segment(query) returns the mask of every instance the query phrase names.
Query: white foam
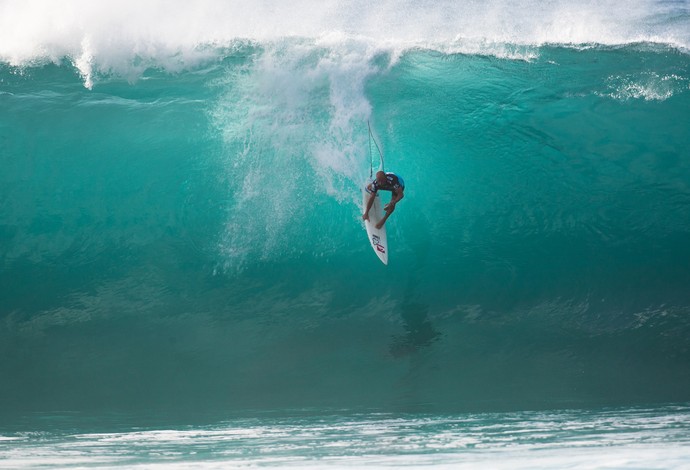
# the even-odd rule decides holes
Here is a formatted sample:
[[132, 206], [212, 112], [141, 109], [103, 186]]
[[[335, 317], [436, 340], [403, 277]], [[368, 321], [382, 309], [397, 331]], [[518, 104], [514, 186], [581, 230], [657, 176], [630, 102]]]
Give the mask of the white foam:
[[607, 79], [608, 90], [598, 95], [621, 101], [637, 99], [648, 101], [664, 101], [679, 93], [683, 92], [690, 87], [688, 79], [674, 74], [666, 75], [661, 75], [655, 72], [644, 72], [626, 76], [612, 76]]
[[[308, 249], [295, 244], [287, 245], [295, 214], [302, 219], [319, 216], [313, 210], [315, 199], [325, 195], [340, 202], [352, 202], [354, 208], [359, 200], [345, 201], [355, 193], [354, 188], [364, 180], [365, 156], [360, 150], [366, 145], [366, 123], [371, 111], [364, 89], [367, 77], [387, 64], [373, 65], [378, 51], [365, 42], [328, 36], [316, 43], [294, 40], [265, 46], [260, 54], [243, 67], [234, 67], [217, 85], [224, 93], [218, 100], [212, 116], [215, 125], [227, 144], [227, 178], [232, 204], [228, 209], [226, 232], [220, 246], [233, 268], [241, 267], [247, 257], [269, 259], [276, 254], [286, 255]], [[328, 246], [310, 246], [327, 252]]]
[[641, 41], [664, 42], [688, 49], [690, 45], [690, 20], [686, 6], [675, 4], [675, 9], [651, 0], [633, 0], [622, 3], [616, 0], [587, 0], [575, 3], [565, 0], [471, 0], [461, 3], [451, 0], [383, 0], [371, 3], [363, 0], [314, 2], [309, 0], [295, 0], [288, 2], [257, 0], [202, 0], [191, 2], [184, 0], [105, 0], [96, 2], [88, 0], [6, 0], [0, 4], [0, 60], [16, 66], [68, 58], [79, 68], [87, 85], [92, 85], [95, 73], [114, 73], [134, 80], [147, 67], [154, 66], [174, 71], [194, 66], [212, 57], [214, 46], [225, 47], [242, 40], [266, 43], [289, 37], [308, 38], [317, 41], [365, 40], [392, 51], [418, 47], [458, 52], [514, 53], [506, 44], [529, 46], [548, 44], [622, 44]]
[[252, 467], [275, 468], [320, 468], [343, 469], [363, 468], [454, 469], [541, 469], [560, 468], [591, 469], [629, 468], [690, 468], [690, 451], [688, 445], [688, 407], [656, 409], [538, 412], [452, 416], [373, 415], [345, 418], [336, 417], [313, 419], [273, 419], [269, 417], [240, 419], [210, 427], [173, 429], [135, 429], [115, 433], [61, 434], [45, 433], [39, 440], [28, 437], [0, 448], [0, 468], [32, 468], [41, 466], [119, 468], [196, 468], [213, 469]]

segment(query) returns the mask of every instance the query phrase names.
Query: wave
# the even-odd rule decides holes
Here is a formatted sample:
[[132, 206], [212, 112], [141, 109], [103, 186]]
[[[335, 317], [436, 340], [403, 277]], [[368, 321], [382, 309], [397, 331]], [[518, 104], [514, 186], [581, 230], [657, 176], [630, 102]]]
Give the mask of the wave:
[[580, 2], [576, 5], [566, 1], [544, 0], [525, 2], [510, 0], [455, 2], [444, 0], [413, 2], [386, 1], [371, 5], [363, 1], [348, 2], [328, 1], [317, 4], [304, 0], [291, 3], [207, 0], [198, 2], [124, 1], [93, 2], [73, 0], [56, 4], [39, 0], [10, 0], [3, 3], [0, 18], [0, 60], [18, 68], [51, 61], [58, 63], [67, 57], [80, 71], [89, 89], [98, 74], [113, 74], [135, 81], [147, 68], [160, 68], [174, 73], [204, 66], [227, 54], [227, 50], [250, 44], [267, 45], [279, 43], [286, 38], [301, 39], [323, 45], [358, 43], [397, 55], [402, 51], [419, 48], [451, 53], [487, 54], [510, 58], [534, 58], [534, 48], [546, 45], [618, 45], [640, 43], [664, 44], [686, 51], [690, 48], [690, 16], [687, 2], [636, 0], [623, 5], [613, 0]]
[[[111, 15], [114, 4], [66, 3], [63, 12], [50, 4], [5, 2], [0, 22], [13, 28], [28, 27], [22, 40], [0, 42], [4, 64], [0, 66], [0, 376], [0, 403], [32, 409], [165, 406], [194, 408], [202, 401], [228, 408], [315, 405], [401, 407], [430, 403], [440, 409], [520, 408], [575, 404], [684, 400], [690, 387], [687, 376], [690, 190], [687, 152], [690, 66], [687, 52], [665, 44], [624, 42], [664, 36], [683, 23], [685, 3], [635, 3], [616, 19], [618, 37], [596, 27], [569, 46], [540, 44], [541, 39], [567, 43], [576, 33], [536, 35], [571, 6], [546, 1], [532, 18], [515, 3], [471, 4], [440, 19], [440, 3], [381, 5], [363, 17], [348, 3], [315, 7], [314, 16], [282, 6], [203, 3], [177, 6], [176, 15], [158, 16], [158, 3], [126, 3]], [[368, 175], [366, 120], [372, 121], [390, 166], [407, 181], [406, 198], [389, 222], [390, 266], [385, 269], [371, 253], [362, 229], [359, 187]], [[242, 38], [241, 28], [257, 24], [261, 15], [270, 19], [255, 36]], [[613, 22], [598, 5], [587, 4], [581, 10]], [[297, 14], [304, 14], [303, 30], [289, 30]], [[230, 13], [244, 5], [234, 31]]]

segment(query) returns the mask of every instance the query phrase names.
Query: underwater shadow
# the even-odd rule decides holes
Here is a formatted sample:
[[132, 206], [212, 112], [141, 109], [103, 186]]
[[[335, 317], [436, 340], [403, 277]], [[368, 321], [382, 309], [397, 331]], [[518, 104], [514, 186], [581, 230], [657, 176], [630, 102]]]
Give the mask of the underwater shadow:
[[404, 334], [397, 335], [393, 335], [391, 344], [389, 350], [392, 356], [398, 358], [419, 352], [422, 349], [429, 346], [442, 337], [442, 334], [436, 330], [428, 317], [428, 306], [414, 301], [403, 302], [401, 309], [401, 315], [403, 322]]
[[[392, 341], [389, 347], [390, 354], [396, 358], [408, 356], [430, 346], [442, 337], [442, 333], [435, 329], [429, 317], [429, 306], [420, 300], [417, 291], [431, 248], [431, 240], [429, 232], [425, 231], [414, 245], [415, 261], [409, 270], [403, 298], [399, 308], [400, 314], [403, 324], [404, 334], [392, 335]], [[420, 227], [428, 226], [421, 221], [415, 226]]]

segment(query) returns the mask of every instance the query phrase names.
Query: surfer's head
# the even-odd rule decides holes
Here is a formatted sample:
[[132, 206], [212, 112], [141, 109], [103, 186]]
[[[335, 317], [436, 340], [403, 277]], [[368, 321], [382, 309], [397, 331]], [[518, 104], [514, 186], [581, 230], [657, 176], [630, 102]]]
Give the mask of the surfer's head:
[[385, 184], [386, 182], [387, 181], [385, 172], [382, 171], [378, 171], [376, 174], [376, 179], [379, 184]]

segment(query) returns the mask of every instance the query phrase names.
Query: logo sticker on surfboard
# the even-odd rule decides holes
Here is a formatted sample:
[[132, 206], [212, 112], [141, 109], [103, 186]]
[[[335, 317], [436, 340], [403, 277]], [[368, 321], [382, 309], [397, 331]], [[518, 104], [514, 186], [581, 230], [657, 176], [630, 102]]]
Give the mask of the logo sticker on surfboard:
[[372, 242], [373, 244], [379, 252], [385, 253], [385, 248], [381, 243], [380, 239], [377, 235], [373, 235], [372, 238]]

